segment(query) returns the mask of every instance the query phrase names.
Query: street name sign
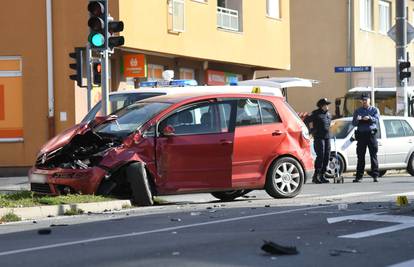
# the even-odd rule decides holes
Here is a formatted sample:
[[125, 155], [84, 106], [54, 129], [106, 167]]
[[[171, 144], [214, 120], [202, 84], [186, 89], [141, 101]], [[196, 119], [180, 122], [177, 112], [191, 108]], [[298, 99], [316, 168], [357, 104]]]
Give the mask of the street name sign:
[[335, 68], [335, 73], [342, 73], [359, 72], [371, 72], [371, 66], [338, 66], [336, 67]]

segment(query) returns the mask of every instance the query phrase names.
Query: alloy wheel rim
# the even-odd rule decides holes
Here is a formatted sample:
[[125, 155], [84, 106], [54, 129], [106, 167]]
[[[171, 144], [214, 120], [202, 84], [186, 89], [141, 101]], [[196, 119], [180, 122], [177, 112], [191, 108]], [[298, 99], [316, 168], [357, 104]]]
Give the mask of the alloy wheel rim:
[[280, 191], [285, 194], [290, 194], [294, 192], [298, 189], [300, 182], [300, 176], [299, 169], [293, 164], [288, 162], [284, 162], [278, 166], [274, 174], [274, 183], [279, 190]]

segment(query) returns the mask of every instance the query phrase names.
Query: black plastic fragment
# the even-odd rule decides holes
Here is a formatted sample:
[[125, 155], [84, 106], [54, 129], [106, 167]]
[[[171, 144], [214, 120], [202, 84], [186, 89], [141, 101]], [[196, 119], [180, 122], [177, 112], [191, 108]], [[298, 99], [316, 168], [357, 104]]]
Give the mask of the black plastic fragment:
[[299, 253], [297, 250], [297, 248], [293, 246], [294, 247], [286, 246], [282, 246], [271, 241], [268, 241], [264, 240], [264, 243], [261, 248], [264, 251], [270, 254], [277, 255], [295, 255]]
[[46, 235], [51, 234], [51, 229], [47, 228], [43, 229], [39, 229], [38, 232], [39, 235]]

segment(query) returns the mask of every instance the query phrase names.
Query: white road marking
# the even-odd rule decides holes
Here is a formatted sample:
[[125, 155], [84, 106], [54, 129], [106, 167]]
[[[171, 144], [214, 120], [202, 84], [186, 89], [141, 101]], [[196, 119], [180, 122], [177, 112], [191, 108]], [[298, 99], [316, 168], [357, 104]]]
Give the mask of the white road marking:
[[355, 192], [353, 193], [349, 193], [333, 195], [319, 197], [320, 199], [324, 199], [341, 198], [346, 198], [360, 196], [368, 195], [379, 194], [383, 192]]
[[243, 216], [225, 219], [207, 222], [201, 223], [197, 223], [179, 226], [156, 229], [147, 231], [137, 232], [133, 232], [125, 234], [114, 235], [95, 238], [78, 240], [69, 242], [58, 243], [36, 247], [32, 247], [7, 251], [0, 252], [0, 256], [12, 255], [15, 254], [35, 251], [68, 246], [95, 242], [108, 240], [129, 237], [139, 236], [149, 234], [171, 231], [182, 229], [191, 228], [208, 225], [230, 222], [238, 221], [255, 218], [291, 213], [325, 208], [332, 207], [332, 204], [327, 206], [322, 206], [302, 208], [295, 209], [283, 211], [273, 212], [253, 215]]
[[414, 191], [410, 191], [412, 192], [404, 192], [398, 193], [387, 195], [388, 196], [414, 196]]
[[389, 266], [390, 267], [410, 267], [414, 266], [414, 259], [412, 260], [411, 260], [399, 263]]
[[367, 237], [396, 231], [410, 228], [414, 228], [414, 217], [410, 216], [392, 215], [382, 215], [385, 213], [371, 213], [367, 214], [363, 214], [346, 216], [327, 218], [329, 224], [350, 220], [355, 221], [355, 220], [368, 221], [386, 222], [393, 223], [399, 223], [395, 225], [357, 233], [348, 235], [338, 236], [341, 238], [363, 238]]

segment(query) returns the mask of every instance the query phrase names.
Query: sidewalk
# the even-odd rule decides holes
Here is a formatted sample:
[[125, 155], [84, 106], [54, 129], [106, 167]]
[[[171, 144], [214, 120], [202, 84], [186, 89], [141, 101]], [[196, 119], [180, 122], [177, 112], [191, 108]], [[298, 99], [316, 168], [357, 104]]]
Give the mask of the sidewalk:
[[25, 190], [29, 190], [30, 186], [28, 182], [28, 177], [26, 176], [21, 176], [19, 177], [0, 177], [0, 193], [8, 193], [16, 191]]

